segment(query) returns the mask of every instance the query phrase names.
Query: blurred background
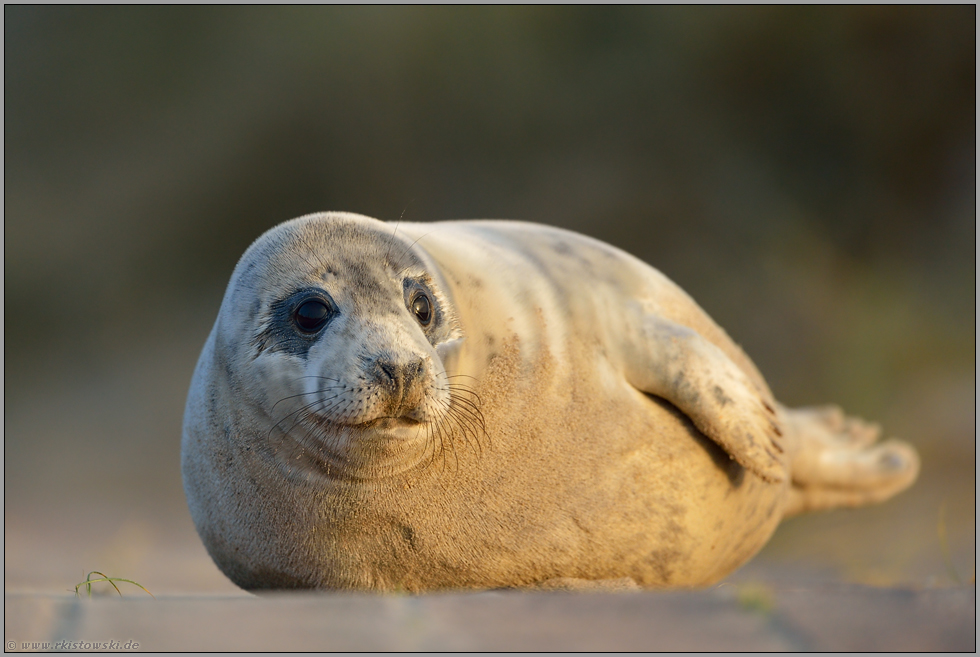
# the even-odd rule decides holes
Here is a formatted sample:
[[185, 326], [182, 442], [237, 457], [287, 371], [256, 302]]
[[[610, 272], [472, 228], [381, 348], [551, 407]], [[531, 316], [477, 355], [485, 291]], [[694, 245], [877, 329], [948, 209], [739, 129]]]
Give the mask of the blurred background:
[[459, 218], [517, 218], [570, 228], [612, 242], [651, 263], [685, 288], [752, 356], [784, 404], [836, 403], [916, 445], [924, 463], [915, 487], [881, 506], [801, 517], [785, 523], [747, 571], [761, 578], [808, 568], [844, 580], [884, 585], [943, 586], [975, 577], [976, 411], [976, 7], [312, 8], [95, 8], [5, 7], [4, 438], [5, 590], [67, 591], [90, 570], [136, 579], [153, 591], [235, 591], [208, 559], [186, 511], [179, 470], [181, 422], [187, 385], [236, 260], [254, 238], [278, 222], [316, 210], [347, 210], [388, 220], [423, 221]]

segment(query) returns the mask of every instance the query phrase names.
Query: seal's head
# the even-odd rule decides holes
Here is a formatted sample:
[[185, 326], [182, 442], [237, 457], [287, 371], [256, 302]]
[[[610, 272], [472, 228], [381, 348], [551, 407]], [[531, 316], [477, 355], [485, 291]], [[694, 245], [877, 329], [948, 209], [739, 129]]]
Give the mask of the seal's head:
[[216, 361], [210, 385], [245, 430], [235, 433], [266, 438], [250, 448], [275, 458], [286, 473], [308, 477], [311, 469], [332, 477], [368, 479], [394, 474], [437, 457], [458, 432], [466, 433], [471, 421], [464, 408], [466, 386], [454, 384], [446, 369], [463, 337], [447, 289], [421, 248], [399, 236], [393, 226], [355, 214], [328, 213], [305, 216], [273, 228], [249, 247], [236, 268], [223, 301], [213, 336]]

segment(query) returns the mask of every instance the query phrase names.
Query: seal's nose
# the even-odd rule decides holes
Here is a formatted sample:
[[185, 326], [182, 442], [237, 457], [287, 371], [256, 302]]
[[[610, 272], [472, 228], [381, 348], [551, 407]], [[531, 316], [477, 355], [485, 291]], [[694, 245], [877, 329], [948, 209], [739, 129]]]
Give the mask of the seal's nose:
[[401, 361], [384, 354], [375, 359], [371, 373], [375, 383], [386, 398], [383, 402], [387, 414], [394, 417], [407, 417], [418, 420], [420, 405], [424, 401], [427, 385], [425, 360], [417, 356]]
[[394, 388], [399, 397], [401, 392], [412, 387], [424, 372], [424, 360], [420, 357], [416, 357], [404, 362], [398, 362], [387, 356], [379, 356], [374, 363], [374, 377], [379, 384]]

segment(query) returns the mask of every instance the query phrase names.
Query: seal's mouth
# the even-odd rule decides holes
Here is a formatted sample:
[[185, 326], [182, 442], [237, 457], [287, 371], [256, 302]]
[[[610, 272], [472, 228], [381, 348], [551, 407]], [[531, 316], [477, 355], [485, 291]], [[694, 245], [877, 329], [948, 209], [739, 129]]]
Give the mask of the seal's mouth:
[[344, 425], [357, 429], [383, 431], [403, 429], [405, 428], [416, 429], [420, 428], [424, 423], [412, 418], [401, 416], [383, 416], [361, 423]]
[[422, 431], [427, 423], [407, 416], [382, 416], [361, 422], [338, 422], [313, 414], [309, 418], [315, 424], [326, 431], [334, 431], [341, 429], [352, 431], [361, 438], [410, 438]]
[[419, 419], [405, 415], [398, 416], [382, 416], [370, 422], [373, 423], [391, 423], [396, 424], [417, 425], [422, 423]]

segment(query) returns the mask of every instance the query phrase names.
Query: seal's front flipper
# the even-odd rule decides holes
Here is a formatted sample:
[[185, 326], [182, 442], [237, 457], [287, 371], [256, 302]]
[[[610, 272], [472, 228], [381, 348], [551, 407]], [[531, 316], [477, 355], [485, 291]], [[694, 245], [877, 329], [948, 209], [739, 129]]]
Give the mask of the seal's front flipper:
[[628, 382], [641, 391], [664, 398], [686, 414], [700, 431], [719, 445], [741, 465], [770, 483], [786, 480], [787, 473], [781, 429], [775, 410], [776, 402], [753, 384], [749, 377], [720, 349], [691, 329], [652, 314], [641, 314], [625, 344], [625, 369]]

